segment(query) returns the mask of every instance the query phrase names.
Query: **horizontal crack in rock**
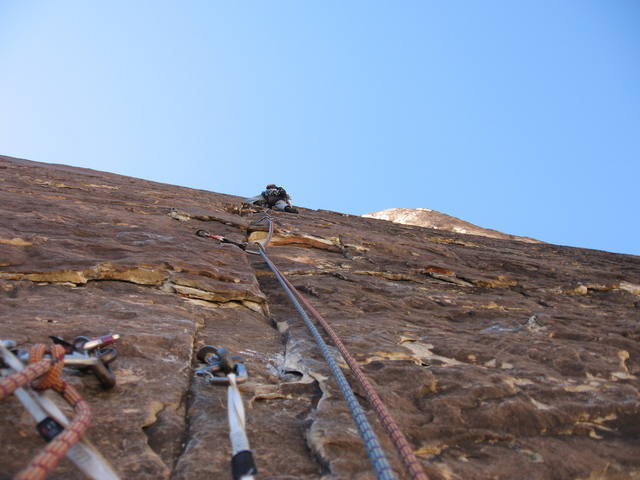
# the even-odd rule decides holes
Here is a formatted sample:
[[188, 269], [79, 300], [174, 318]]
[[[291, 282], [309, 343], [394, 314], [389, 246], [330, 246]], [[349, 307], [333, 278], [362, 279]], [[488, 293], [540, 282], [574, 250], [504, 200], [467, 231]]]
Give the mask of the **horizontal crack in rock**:
[[566, 294], [576, 296], [582, 296], [586, 295], [591, 291], [611, 291], [622, 290], [640, 296], [640, 285], [624, 281], [608, 285], [604, 284], [592, 283], [578, 284], [575, 288], [563, 289], [561, 291]]
[[222, 293], [213, 291], [207, 291], [188, 286], [172, 283], [170, 286], [178, 293], [188, 297], [217, 302], [241, 301], [239, 302], [247, 301], [260, 304], [265, 303], [265, 298], [254, 295], [244, 290], [232, 291]]
[[208, 291], [175, 283], [170, 280], [171, 272], [163, 269], [159, 270], [151, 266], [124, 267], [107, 264], [103, 264], [96, 267], [78, 271], [74, 270], [59, 270], [47, 272], [14, 273], [0, 272], [0, 279], [19, 281], [25, 280], [37, 283], [52, 284], [71, 287], [75, 287], [95, 281], [122, 281], [145, 286], [154, 286], [167, 293], [176, 293], [187, 298], [200, 300], [207, 302], [208, 306], [214, 305], [225, 307], [245, 307], [258, 313], [268, 314], [267, 306], [264, 298], [249, 291], [243, 290]]
[[431, 236], [433, 237], [427, 237], [425, 240], [432, 242], [444, 244], [452, 244], [470, 247], [482, 248], [482, 246], [476, 243], [451, 238], [441, 237]]
[[218, 222], [230, 226], [239, 227], [243, 229], [247, 228], [247, 222], [237, 221], [235, 216], [230, 214], [225, 214], [217, 212], [216, 213], [201, 211], [203, 212], [186, 211], [186, 210], [174, 208], [167, 214], [172, 218], [184, 222], [191, 220], [210, 221]]
[[82, 270], [70, 270], [66, 269], [47, 272], [0, 272], [0, 279], [13, 280], [27, 280], [36, 282], [86, 284], [89, 280], [114, 280], [125, 281], [137, 284], [158, 286], [162, 284], [168, 275], [167, 271], [163, 269], [159, 269], [153, 265], [139, 265], [131, 267], [115, 265], [106, 263]]
[[411, 281], [421, 283], [419, 279], [413, 276], [407, 274], [401, 273], [381, 271], [366, 271], [358, 270], [351, 273], [358, 275], [368, 275], [383, 278], [388, 280], [401, 281]]
[[[296, 233], [278, 230], [274, 232], [270, 241], [270, 245], [275, 246], [281, 246], [286, 245], [315, 248], [337, 252], [341, 252], [342, 248], [329, 239], [301, 233]], [[248, 242], [258, 242], [266, 239], [269, 233], [262, 231], [252, 231], [248, 237]]]
[[0, 244], [10, 245], [15, 246], [29, 246], [33, 245], [33, 242], [20, 238], [16, 237], [16, 238], [9, 239], [5, 238], [0, 238]]

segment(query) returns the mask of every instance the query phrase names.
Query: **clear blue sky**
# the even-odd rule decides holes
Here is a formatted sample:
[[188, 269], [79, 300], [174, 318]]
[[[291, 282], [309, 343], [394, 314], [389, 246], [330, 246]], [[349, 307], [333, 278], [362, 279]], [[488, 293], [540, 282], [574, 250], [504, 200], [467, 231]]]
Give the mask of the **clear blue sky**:
[[241, 196], [255, 196], [268, 182], [285, 185], [298, 205], [361, 214], [393, 207], [431, 208], [489, 228], [557, 243], [640, 255], [639, 189], [640, 171], [640, 4], [637, 0], [371, 1], [58, 1], [0, 0], [0, 153], [46, 162], [69, 164]]

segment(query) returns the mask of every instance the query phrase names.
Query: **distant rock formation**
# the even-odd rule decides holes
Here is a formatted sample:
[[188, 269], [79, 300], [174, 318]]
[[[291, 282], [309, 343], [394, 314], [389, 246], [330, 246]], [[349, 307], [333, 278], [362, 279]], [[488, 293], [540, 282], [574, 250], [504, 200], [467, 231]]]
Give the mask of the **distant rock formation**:
[[[201, 364], [194, 353], [205, 344], [223, 347], [244, 358], [249, 380], [240, 386], [246, 407], [248, 435], [261, 479], [373, 480], [369, 462], [335, 381], [310, 335], [265, 263], [234, 245], [196, 236], [199, 228], [241, 243], [268, 235], [251, 226], [259, 218], [240, 208], [242, 197], [163, 184], [93, 170], [40, 163], [0, 156], [0, 336], [26, 348], [55, 334], [67, 338], [119, 333], [118, 358], [111, 364], [118, 381], [114, 389], [105, 392], [93, 375], [66, 368], [63, 375], [89, 403], [94, 413], [87, 435], [125, 480], [197, 480], [230, 478], [226, 388], [209, 384], [194, 372]], [[640, 256], [454, 233], [454, 226], [474, 234], [467, 223], [439, 214], [438, 230], [301, 207], [299, 216], [273, 211], [275, 230], [267, 251], [271, 259], [337, 331], [390, 410], [431, 480], [615, 480], [640, 479]], [[44, 445], [31, 418], [12, 394], [0, 403], [0, 479], [12, 478]], [[371, 417], [396, 473], [402, 479], [402, 466], [379, 424]], [[49, 478], [78, 480], [84, 477], [65, 460]], [[372, 411], [355, 381], [356, 394], [367, 414]]]
[[386, 220], [401, 224], [418, 226], [453, 232], [462, 234], [483, 236], [492, 238], [513, 240], [530, 243], [544, 243], [532, 238], [506, 234], [495, 230], [483, 228], [473, 224], [445, 214], [430, 209], [422, 208], [411, 209], [403, 208], [391, 208], [363, 215], [362, 217]]

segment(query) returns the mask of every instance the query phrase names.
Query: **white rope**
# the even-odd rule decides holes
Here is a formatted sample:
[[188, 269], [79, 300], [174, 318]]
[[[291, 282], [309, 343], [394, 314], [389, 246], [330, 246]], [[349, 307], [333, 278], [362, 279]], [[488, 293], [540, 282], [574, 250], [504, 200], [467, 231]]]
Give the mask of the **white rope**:
[[230, 430], [229, 434], [232, 447], [232, 453], [235, 454], [241, 451], [250, 449], [248, 438], [245, 431], [246, 423], [244, 406], [236, 382], [236, 375], [232, 373], [227, 375], [230, 382], [227, 393], [228, 403], [228, 415]]
[[[227, 376], [229, 383], [227, 391], [228, 408], [229, 434], [232, 450], [232, 456], [244, 451], [250, 451], [250, 447], [246, 431], [246, 422], [244, 406], [236, 381], [236, 375], [230, 372]], [[240, 480], [254, 480], [254, 475], [241, 475]]]

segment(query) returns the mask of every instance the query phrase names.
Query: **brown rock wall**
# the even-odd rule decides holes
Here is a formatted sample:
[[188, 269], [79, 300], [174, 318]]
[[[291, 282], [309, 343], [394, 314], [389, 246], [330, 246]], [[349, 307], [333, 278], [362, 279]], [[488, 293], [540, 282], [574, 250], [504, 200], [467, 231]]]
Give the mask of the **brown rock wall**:
[[[95, 378], [69, 370], [66, 376], [91, 403], [95, 418], [88, 435], [125, 478], [229, 478], [225, 388], [208, 385], [193, 373], [198, 364], [193, 354], [203, 344], [223, 346], [244, 357], [251, 377], [242, 387], [247, 412], [249, 437], [262, 478], [373, 478], [360, 441], [338, 390], [311, 338], [263, 262], [234, 247], [193, 235], [200, 228], [242, 242], [253, 216], [239, 208], [239, 198], [81, 169], [0, 157], [0, 336], [27, 346], [56, 334], [69, 338], [115, 332], [123, 335], [114, 367], [119, 383], [113, 391], [102, 391]], [[640, 257], [458, 234], [329, 212], [301, 209], [300, 215], [274, 213], [276, 229], [269, 256], [337, 330], [388, 405], [432, 479], [640, 479]], [[24, 411], [13, 398], [3, 400], [0, 430], [5, 441], [0, 443], [0, 479], [15, 473], [42, 445]], [[82, 478], [66, 461], [52, 478]], [[400, 473], [400, 463], [380, 430], [394, 468]]]

